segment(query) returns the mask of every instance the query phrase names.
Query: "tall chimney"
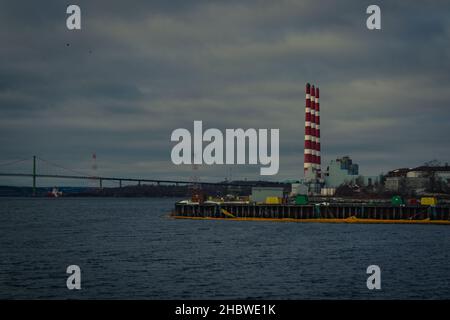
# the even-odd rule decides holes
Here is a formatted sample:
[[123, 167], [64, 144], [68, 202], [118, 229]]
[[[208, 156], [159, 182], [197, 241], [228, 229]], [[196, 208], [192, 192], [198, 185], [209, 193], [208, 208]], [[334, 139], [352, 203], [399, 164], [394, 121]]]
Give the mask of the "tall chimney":
[[316, 167], [317, 160], [316, 139], [316, 119], [315, 112], [316, 114], [315, 105], [315, 89], [314, 85], [312, 85], [311, 92], [311, 98], [310, 96], [311, 104], [311, 112], [310, 110], [311, 116], [311, 143], [312, 155], [311, 160], [313, 169], [317, 168]]
[[305, 113], [305, 130], [304, 153], [304, 172], [310, 170], [311, 175], [308, 177], [321, 178], [321, 154], [320, 131], [320, 115], [319, 92], [319, 88], [307, 83], [306, 86]]
[[316, 159], [318, 178], [320, 178], [321, 172], [321, 154], [320, 133], [320, 114], [319, 93], [319, 88], [316, 88], [315, 101], [315, 123], [316, 129], [315, 127], [316, 139], [316, 147], [317, 157]]
[[312, 135], [311, 128], [311, 104], [310, 85], [308, 82], [306, 85], [305, 112], [305, 125], [304, 148], [304, 172], [305, 172], [312, 167], [312, 150], [311, 139]]

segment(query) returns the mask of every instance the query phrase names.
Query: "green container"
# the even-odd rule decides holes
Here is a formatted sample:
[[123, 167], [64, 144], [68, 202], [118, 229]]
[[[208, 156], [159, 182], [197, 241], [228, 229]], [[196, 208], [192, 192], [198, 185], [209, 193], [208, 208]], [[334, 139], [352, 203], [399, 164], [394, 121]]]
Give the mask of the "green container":
[[403, 205], [404, 203], [404, 202], [401, 196], [396, 195], [391, 198], [391, 204], [394, 205]]
[[308, 196], [306, 195], [297, 195], [295, 198], [295, 204], [298, 205], [304, 205], [308, 204]]

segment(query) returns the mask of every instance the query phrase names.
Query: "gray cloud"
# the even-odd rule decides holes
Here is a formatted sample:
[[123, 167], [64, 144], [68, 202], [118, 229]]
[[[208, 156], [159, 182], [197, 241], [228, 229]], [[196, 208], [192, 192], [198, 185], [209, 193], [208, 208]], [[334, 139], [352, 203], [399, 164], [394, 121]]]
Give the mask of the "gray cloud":
[[[357, 1], [199, 1], [135, 1], [131, 4], [119, 1], [77, 1], [82, 9], [83, 29], [75, 33], [65, 28], [65, 9], [68, 3], [53, 1], [31, 3], [23, 1], [0, 0], [0, 159], [20, 158], [37, 154], [72, 168], [90, 170], [90, 153], [97, 152], [100, 173], [127, 176], [158, 177], [188, 177], [192, 174], [189, 166], [174, 167], [170, 160], [170, 132], [179, 127], [192, 128], [193, 120], [204, 120], [204, 127], [233, 128], [280, 128], [281, 160], [280, 173], [272, 179], [282, 180], [301, 177], [303, 158], [304, 83], [309, 81], [321, 86], [322, 142], [324, 163], [341, 155], [351, 155], [365, 174], [375, 174], [402, 166], [414, 166], [434, 158], [449, 160], [450, 72], [450, 5], [442, 0], [426, 5], [419, 1], [379, 1], [382, 12], [382, 31], [370, 31], [365, 28], [365, 8], [372, 3]], [[203, 167], [199, 172], [203, 179], [218, 179], [227, 176], [227, 167]], [[252, 179], [258, 178], [259, 167], [235, 166], [233, 176]]]

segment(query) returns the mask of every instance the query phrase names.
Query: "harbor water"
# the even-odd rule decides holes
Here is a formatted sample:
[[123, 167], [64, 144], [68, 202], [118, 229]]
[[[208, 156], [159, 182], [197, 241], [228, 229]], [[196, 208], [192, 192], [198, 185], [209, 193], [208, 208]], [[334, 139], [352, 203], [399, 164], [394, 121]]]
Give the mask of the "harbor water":
[[[178, 199], [123, 198], [0, 198], [0, 298], [7, 299], [221, 299], [450, 299], [450, 227], [443, 225], [314, 224], [255, 221], [195, 220], [171, 219], [169, 214]], [[81, 290], [68, 290], [66, 268], [70, 265], [78, 265], [81, 269]], [[381, 268], [381, 290], [368, 290], [366, 283], [369, 276], [366, 271], [371, 264]]]

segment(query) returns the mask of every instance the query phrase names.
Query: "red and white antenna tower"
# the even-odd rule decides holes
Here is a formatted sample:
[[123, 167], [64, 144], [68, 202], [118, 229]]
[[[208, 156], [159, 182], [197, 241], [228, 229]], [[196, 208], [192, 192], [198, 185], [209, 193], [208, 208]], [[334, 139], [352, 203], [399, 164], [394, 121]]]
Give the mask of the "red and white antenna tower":
[[[92, 169], [93, 173], [96, 173], [97, 167], [97, 161], [96, 163], [97, 158], [96, 153], [93, 153], [92, 156]], [[94, 176], [96, 176], [95, 174]]]
[[98, 176], [97, 173], [98, 166], [97, 165], [97, 157], [95, 151], [92, 155], [91, 161], [92, 163], [91, 168], [92, 178], [91, 183], [93, 187], [97, 187], [98, 181], [97, 183], [96, 177]]
[[[192, 173], [190, 178], [191, 184], [191, 188], [190, 186], [191, 191], [191, 195], [192, 197], [196, 197], [199, 196], [200, 190], [200, 183], [199, 185], [200, 180], [198, 174], [199, 165], [193, 162], [192, 165]], [[194, 160], [195, 158], [195, 153], [193, 158]]]

